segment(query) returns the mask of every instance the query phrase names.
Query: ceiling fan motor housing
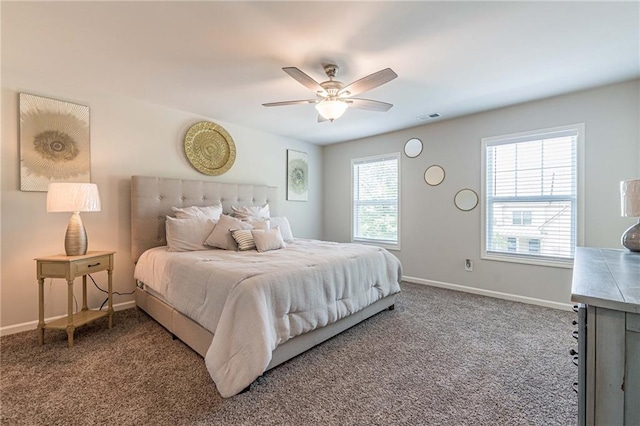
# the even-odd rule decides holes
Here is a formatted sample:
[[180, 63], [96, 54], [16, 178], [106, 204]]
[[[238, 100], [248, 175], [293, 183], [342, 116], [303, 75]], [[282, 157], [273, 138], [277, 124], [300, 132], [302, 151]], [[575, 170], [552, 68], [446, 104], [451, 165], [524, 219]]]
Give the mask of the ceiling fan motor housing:
[[337, 96], [339, 91], [345, 86], [342, 82], [335, 80], [331, 80], [320, 83], [320, 86], [327, 92], [328, 96], [333, 97]]
[[318, 84], [326, 91], [326, 96], [333, 98], [338, 96], [338, 92], [345, 86], [342, 82], [336, 80], [332, 80], [336, 77], [339, 68], [336, 64], [327, 64], [323, 66], [326, 74], [329, 78], [329, 80]]

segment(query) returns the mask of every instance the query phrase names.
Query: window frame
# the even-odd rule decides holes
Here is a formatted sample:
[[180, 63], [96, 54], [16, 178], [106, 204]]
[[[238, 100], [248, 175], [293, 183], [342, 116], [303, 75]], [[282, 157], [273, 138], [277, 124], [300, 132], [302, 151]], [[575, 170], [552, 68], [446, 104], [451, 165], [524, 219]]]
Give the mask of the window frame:
[[488, 206], [487, 199], [487, 160], [486, 155], [487, 147], [491, 146], [536, 140], [552, 137], [555, 133], [559, 136], [563, 133], [576, 132], [577, 136], [576, 143], [576, 177], [575, 230], [576, 235], [575, 242], [575, 248], [584, 244], [584, 214], [585, 210], [584, 197], [584, 162], [585, 128], [584, 123], [566, 125], [517, 133], [481, 138], [481, 200], [483, 208], [481, 210], [481, 259], [552, 267], [573, 268], [573, 258], [562, 259], [556, 258], [535, 257], [521, 254], [487, 252], [487, 210]]
[[[376, 246], [391, 250], [401, 250], [401, 181], [401, 157], [400, 152], [391, 152], [393, 153], [380, 154], [371, 156], [354, 158], [351, 159], [351, 164], [350, 208], [351, 217], [350, 220], [350, 239], [352, 243], [356, 243]], [[356, 238], [354, 234], [355, 230], [355, 209], [354, 188], [354, 166], [358, 163], [380, 161], [391, 159], [392, 158], [397, 161], [397, 177], [398, 181], [397, 204], [397, 239], [395, 244], [391, 243], [387, 243], [382, 240], [364, 239]]]

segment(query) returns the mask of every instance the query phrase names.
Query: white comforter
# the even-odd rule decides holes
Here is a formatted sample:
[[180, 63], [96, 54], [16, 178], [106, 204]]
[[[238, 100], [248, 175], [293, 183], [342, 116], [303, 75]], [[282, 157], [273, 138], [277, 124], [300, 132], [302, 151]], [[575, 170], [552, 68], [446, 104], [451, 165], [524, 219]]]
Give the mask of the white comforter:
[[135, 277], [162, 295], [176, 309], [194, 320], [214, 334], [212, 343], [205, 357], [206, 366], [223, 398], [233, 396], [245, 388], [264, 372], [271, 360], [272, 351], [290, 338], [337, 321], [364, 308], [382, 298], [400, 291], [399, 282], [402, 276], [401, 265], [397, 258], [384, 249], [356, 244], [342, 244], [312, 240], [297, 239], [284, 249], [261, 253], [214, 250], [179, 253], [169, 253], [164, 246], [144, 252], [136, 265]]

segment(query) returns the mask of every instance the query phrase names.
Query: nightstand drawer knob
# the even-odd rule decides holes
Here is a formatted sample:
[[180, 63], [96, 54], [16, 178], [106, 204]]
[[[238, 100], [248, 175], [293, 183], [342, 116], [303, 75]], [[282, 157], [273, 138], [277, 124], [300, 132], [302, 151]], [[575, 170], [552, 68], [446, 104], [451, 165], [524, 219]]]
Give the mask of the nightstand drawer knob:
[[92, 264], [87, 265], [87, 267], [91, 268], [92, 267], [98, 266], [102, 263], [99, 262], [98, 263]]

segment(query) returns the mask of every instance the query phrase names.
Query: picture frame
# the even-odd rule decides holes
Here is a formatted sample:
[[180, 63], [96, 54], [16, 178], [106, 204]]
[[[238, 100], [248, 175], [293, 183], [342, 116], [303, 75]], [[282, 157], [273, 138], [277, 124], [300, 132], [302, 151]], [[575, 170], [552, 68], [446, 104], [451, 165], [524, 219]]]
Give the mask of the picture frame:
[[19, 93], [19, 118], [20, 170], [20, 190], [46, 192], [50, 182], [66, 182], [87, 183], [91, 182], [90, 167], [90, 115], [88, 106], [26, 93]]
[[307, 153], [293, 150], [287, 150], [287, 200], [292, 201], [308, 201], [309, 175], [308, 157]]

